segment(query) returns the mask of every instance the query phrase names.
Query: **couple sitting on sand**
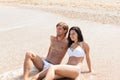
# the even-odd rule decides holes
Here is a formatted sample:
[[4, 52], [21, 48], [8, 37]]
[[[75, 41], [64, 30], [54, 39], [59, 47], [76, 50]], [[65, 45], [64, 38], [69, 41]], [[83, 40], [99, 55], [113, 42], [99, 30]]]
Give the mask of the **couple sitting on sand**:
[[[27, 80], [30, 71], [31, 65], [30, 67], [31, 61], [34, 65], [40, 72], [31, 79], [34, 80], [42, 80], [44, 77], [44, 80], [52, 80], [57, 79], [63, 77], [71, 78], [72, 79], [77, 80], [81, 80], [78, 78], [80, 78], [79, 76], [81, 72], [81, 64], [83, 61], [85, 55], [86, 57], [86, 59], [89, 70], [88, 72], [91, 72], [91, 64], [89, 54], [89, 48], [88, 44], [84, 42], [83, 36], [81, 31], [79, 27], [75, 26], [71, 27], [68, 34], [68, 38], [66, 38], [66, 35], [68, 31], [68, 25], [66, 23], [62, 22], [61, 22], [56, 25], [56, 30], [57, 34], [54, 38], [54, 36], [51, 36], [51, 42], [47, 56], [45, 59], [43, 59], [37, 55], [32, 52], [27, 52], [25, 57], [24, 66], [24, 80]], [[69, 59], [66, 65], [60, 64], [62, 60], [66, 53], [68, 53], [69, 57]]]

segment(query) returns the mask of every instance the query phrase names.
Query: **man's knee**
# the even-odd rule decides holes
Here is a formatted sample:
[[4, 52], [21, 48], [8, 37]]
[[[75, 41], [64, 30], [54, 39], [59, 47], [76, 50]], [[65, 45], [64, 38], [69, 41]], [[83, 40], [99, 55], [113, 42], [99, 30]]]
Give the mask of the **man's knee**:
[[28, 51], [26, 53], [26, 58], [31, 58], [32, 59], [36, 57], [35, 53]]

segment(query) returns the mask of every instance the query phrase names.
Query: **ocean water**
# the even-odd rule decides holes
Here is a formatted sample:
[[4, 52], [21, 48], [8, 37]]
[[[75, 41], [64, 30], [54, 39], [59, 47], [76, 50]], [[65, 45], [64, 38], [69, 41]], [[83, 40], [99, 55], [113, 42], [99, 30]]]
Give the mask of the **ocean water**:
[[[23, 80], [23, 68], [19, 68], [19, 69], [9, 71], [4, 73], [0, 75], [0, 80]], [[31, 76], [34, 75], [39, 72], [35, 67], [32, 67], [31, 71], [30, 69], [30, 74]]]
[[0, 31], [11, 30], [11, 29], [23, 27], [31, 22], [36, 16], [31, 15], [36, 13], [33, 13], [30, 11], [23, 10], [13, 7], [4, 6], [0, 6]]
[[[22, 8], [24, 7], [6, 6], [4, 6], [0, 5], [0, 32], [2, 32], [18, 28], [26, 27], [28, 27], [24, 29], [29, 29], [34, 32], [37, 32], [39, 30], [47, 27], [47, 29], [49, 29], [45, 31], [49, 32], [48, 30], [53, 29], [54, 29], [54, 25], [51, 23], [55, 23], [56, 26], [56, 22], [60, 21], [62, 21], [58, 19], [57, 16], [53, 15], [52, 14], [37, 10], [36, 11], [33, 7], [35, 6], [31, 6], [30, 8], [26, 7]], [[23, 74], [23, 70], [21, 69], [13, 70], [16, 69], [15, 66], [19, 66], [23, 65], [20, 63], [24, 60], [23, 59], [19, 61], [21, 61], [21, 62], [17, 62], [18, 59], [17, 58], [22, 56], [24, 55], [23, 51], [28, 48], [25, 47], [27, 47], [31, 48], [25, 44], [30, 41], [27, 41], [27, 38], [26, 40], [27, 42], [25, 42], [25, 40], [20, 38], [21, 39], [16, 39], [17, 38], [15, 37], [15, 43], [14, 40], [12, 39], [11, 38], [9, 42], [8, 40], [9, 37], [6, 33], [6, 36], [2, 36], [3, 34], [1, 33], [0, 43], [0, 47], [1, 53], [0, 51], [0, 56], [3, 56], [0, 59], [0, 80], [18, 80], [16, 79], [12, 79], [15, 77]], [[16, 49], [20, 49], [22, 53], [20, 55], [16, 54], [18, 51], [15, 51]], [[16, 57], [16, 62], [14, 63], [15, 60], [14, 60], [12, 55], [15, 55]], [[19, 45], [20, 44], [19, 42], [23, 41], [22, 49], [21, 46], [22, 45]], [[7, 65], [8, 61], [12, 61], [9, 64], [8, 63]], [[36, 43], [32, 44], [32, 46], [36, 45], [34, 44]], [[13, 65], [16, 63], [18, 65]], [[49, 24], [45, 24], [47, 23], [49, 22]], [[20, 35], [21, 37], [23, 36], [21, 35]], [[17, 45], [16, 43], [18, 43], [18, 45]], [[13, 52], [10, 51], [13, 50]], [[52, 28], [51, 26], [52, 24]], [[34, 30], [32, 29], [36, 29]], [[24, 47], [26, 48], [23, 48]]]

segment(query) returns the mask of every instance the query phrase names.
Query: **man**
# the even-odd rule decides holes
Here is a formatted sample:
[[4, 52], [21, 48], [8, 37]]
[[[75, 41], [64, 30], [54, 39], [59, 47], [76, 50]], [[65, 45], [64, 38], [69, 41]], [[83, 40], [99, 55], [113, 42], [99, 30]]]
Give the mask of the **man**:
[[60, 64], [63, 58], [64, 57], [68, 47], [68, 42], [66, 38], [66, 35], [68, 31], [68, 26], [67, 24], [63, 22], [59, 22], [56, 26], [56, 30], [57, 34], [56, 36], [51, 36], [51, 42], [47, 56], [45, 59], [42, 59], [42, 57], [40, 57], [34, 53], [32, 52], [26, 52], [26, 54], [24, 64], [24, 80], [28, 80], [26, 79], [28, 78], [31, 66], [31, 64], [30, 66], [31, 62], [33, 63], [36, 68], [40, 71], [41, 71], [46, 68], [52, 65]]

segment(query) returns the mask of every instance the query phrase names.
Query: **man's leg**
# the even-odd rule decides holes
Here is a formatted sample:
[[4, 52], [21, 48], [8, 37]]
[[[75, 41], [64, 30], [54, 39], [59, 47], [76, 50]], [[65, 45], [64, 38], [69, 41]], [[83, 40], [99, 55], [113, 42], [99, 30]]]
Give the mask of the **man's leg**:
[[53, 80], [73, 80], [75, 79], [64, 77], [63, 78], [55, 79]]
[[43, 70], [37, 74], [31, 79], [33, 80], [42, 80], [46, 75], [48, 71], [48, 68], [47, 68]]
[[46, 75], [50, 66], [54, 65], [50, 63], [45, 60], [43, 60], [44, 64], [44, 69], [33, 77], [32, 80], [42, 80]]
[[27, 52], [25, 57], [24, 66], [24, 80], [27, 80], [30, 70], [31, 66], [31, 63], [33, 63], [35, 67], [41, 71], [43, 68], [43, 63], [42, 58], [39, 57], [39, 56], [32, 52]]

